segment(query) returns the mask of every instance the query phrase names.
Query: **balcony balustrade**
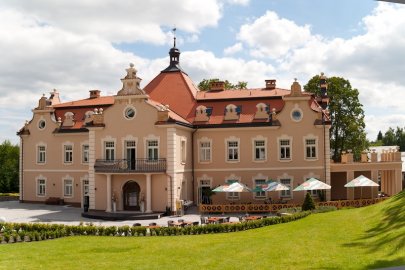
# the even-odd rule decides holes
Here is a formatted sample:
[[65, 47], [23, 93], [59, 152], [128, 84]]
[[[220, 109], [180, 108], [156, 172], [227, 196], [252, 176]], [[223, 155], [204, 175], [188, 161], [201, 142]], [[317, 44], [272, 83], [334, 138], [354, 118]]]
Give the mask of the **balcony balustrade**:
[[95, 163], [94, 168], [96, 173], [143, 173], [162, 172], [166, 171], [166, 158], [152, 159], [143, 159], [137, 158], [139, 159], [121, 159], [109, 160], [97, 159]]

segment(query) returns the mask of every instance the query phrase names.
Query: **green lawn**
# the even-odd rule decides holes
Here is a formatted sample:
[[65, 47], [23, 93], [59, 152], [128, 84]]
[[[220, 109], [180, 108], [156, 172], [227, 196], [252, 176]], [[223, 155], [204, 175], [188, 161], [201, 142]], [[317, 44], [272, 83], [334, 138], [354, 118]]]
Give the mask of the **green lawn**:
[[343, 210], [321, 214], [315, 214], [297, 221], [243, 232], [192, 236], [149, 237], [73, 237], [37, 242], [0, 245], [0, 269], [202, 269], [365, 269], [385, 267], [405, 264], [405, 193], [403, 192], [389, 200], [374, 206], [357, 209]]

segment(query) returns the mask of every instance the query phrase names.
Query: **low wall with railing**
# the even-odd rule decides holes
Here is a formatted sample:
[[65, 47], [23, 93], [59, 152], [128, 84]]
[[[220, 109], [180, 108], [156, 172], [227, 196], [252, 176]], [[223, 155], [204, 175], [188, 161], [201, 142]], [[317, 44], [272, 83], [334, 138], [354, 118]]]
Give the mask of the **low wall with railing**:
[[[199, 211], [202, 213], [226, 213], [249, 212], [276, 212], [282, 209], [288, 208], [301, 207], [302, 204], [199, 204]], [[377, 203], [382, 201], [387, 198], [377, 198], [375, 199], [344, 200], [335, 201], [319, 202], [316, 203], [317, 206], [334, 206], [338, 208], [351, 207], [360, 207], [369, 205]]]

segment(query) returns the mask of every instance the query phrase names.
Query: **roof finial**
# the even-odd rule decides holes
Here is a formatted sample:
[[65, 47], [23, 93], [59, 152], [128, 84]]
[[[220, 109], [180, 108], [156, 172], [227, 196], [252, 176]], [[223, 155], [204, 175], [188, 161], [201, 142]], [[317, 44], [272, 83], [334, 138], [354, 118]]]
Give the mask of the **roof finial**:
[[175, 26], [172, 30], [174, 38], [174, 43], [173, 47], [176, 47], [176, 30], [177, 30]]

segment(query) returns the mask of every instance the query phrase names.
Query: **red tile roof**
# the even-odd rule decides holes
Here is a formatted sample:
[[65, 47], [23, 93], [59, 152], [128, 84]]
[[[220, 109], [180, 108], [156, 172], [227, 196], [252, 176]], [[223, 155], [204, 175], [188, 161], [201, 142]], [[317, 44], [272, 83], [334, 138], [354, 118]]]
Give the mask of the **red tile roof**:
[[84, 107], [88, 106], [92, 107], [104, 105], [110, 105], [114, 104], [114, 97], [112, 96], [102, 96], [104, 97], [93, 98], [89, 98], [81, 100], [74, 101], [62, 103], [55, 105], [52, 106], [55, 108], [76, 107]]
[[283, 89], [279, 89], [267, 90], [260, 88], [255, 89], [244, 89], [240, 90], [236, 89], [234, 90], [212, 91], [199, 91], [197, 94], [197, 100], [207, 100], [228, 99], [244, 99], [248, 98], [249, 99], [269, 97], [279, 97], [290, 94], [290, 90]]
[[162, 72], [157, 76], [146, 86], [145, 86], [144, 90], [150, 97], [152, 99], [160, 103], [165, 105], [169, 105], [170, 110], [174, 112], [183, 118], [187, 119], [190, 114], [193, 110], [195, 103], [195, 97], [197, 94], [198, 89], [192, 82], [190, 78], [184, 73], [180, 71], [176, 72]]

